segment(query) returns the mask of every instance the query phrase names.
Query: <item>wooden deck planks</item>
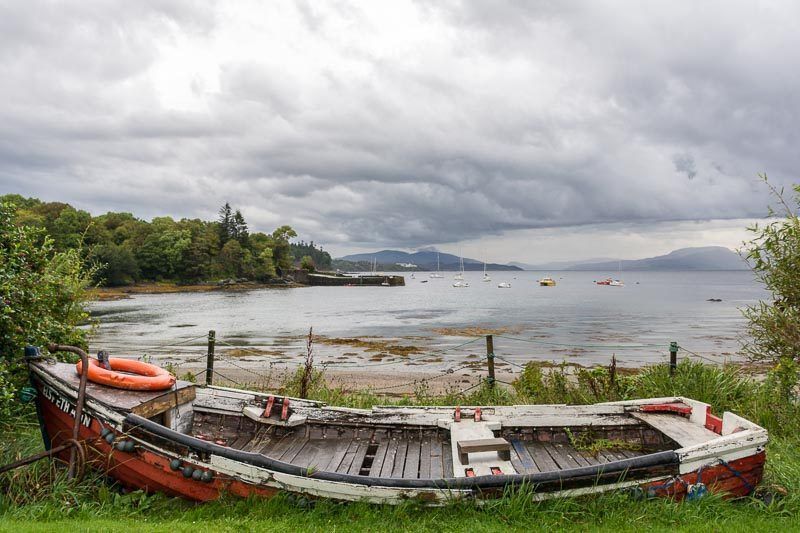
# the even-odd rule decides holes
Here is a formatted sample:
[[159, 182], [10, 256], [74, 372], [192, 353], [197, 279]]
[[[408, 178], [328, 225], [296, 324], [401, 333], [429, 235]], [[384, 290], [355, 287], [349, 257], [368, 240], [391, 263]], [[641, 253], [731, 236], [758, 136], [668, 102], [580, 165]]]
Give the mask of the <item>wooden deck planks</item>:
[[281, 456], [280, 459], [281, 461], [289, 463], [293, 463], [294, 460], [303, 448], [308, 443], [308, 439], [304, 437], [296, 439]]
[[413, 440], [408, 443], [405, 463], [403, 469], [402, 477], [408, 479], [417, 479], [419, 476], [419, 471], [421, 448], [421, 444], [419, 440]]
[[431, 438], [429, 437], [423, 440], [420, 446], [419, 479], [431, 479], [431, 468], [432, 458], [431, 453], [432, 447]]
[[442, 451], [443, 447], [450, 448], [450, 442], [443, 442], [435, 438], [431, 443], [430, 474], [430, 479], [439, 479], [446, 476], [443, 475], [443, 460]]
[[384, 462], [389, 445], [391, 441], [388, 438], [380, 442], [375, 454], [372, 465], [369, 471], [369, 477], [380, 477], [380, 473]]
[[358, 447], [352, 462], [348, 471], [349, 474], [354, 475], [359, 475], [360, 471], [366, 455], [370, 442], [367, 440], [359, 441]]
[[452, 456], [452, 448], [450, 442], [444, 442], [442, 446], [442, 460], [445, 478], [450, 478], [454, 477], [453, 461]]
[[523, 442], [518, 439], [511, 439], [510, 441], [512, 448], [511, 461], [515, 468], [520, 474], [527, 473], [536, 473], [540, 471], [531, 455], [525, 446]]
[[391, 473], [391, 477], [396, 478], [402, 478], [403, 474], [408, 446], [408, 440], [403, 440], [398, 443], [397, 452], [395, 457], [394, 462], [393, 468]]
[[359, 442], [355, 440], [350, 440], [348, 448], [340, 464], [337, 469], [337, 472], [342, 473], [348, 473], [350, 468], [352, 464], [359, 446]]
[[320, 462], [319, 469], [330, 472], [336, 472], [344, 457], [350, 445], [351, 441], [343, 439], [335, 440], [335, 445], [332, 453], [325, 465]]
[[526, 446], [526, 447], [540, 472], [546, 472], [560, 470], [559, 466], [553, 459], [544, 447], [543, 443], [537, 442], [532, 442]]
[[393, 437], [389, 443], [387, 451], [385, 455], [384, 462], [381, 468], [380, 477], [391, 477], [398, 446], [400, 445], [396, 437]]

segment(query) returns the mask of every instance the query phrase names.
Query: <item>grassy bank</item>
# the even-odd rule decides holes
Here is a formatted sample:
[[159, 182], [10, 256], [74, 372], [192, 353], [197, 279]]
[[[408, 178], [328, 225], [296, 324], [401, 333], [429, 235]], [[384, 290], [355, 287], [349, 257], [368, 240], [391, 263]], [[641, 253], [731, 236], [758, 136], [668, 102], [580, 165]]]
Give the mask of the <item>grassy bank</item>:
[[[787, 495], [767, 504], [760, 496], [731, 502], [709, 496], [699, 501], [678, 503], [663, 499], [639, 501], [623, 493], [533, 503], [529, 493], [517, 493], [480, 507], [471, 502], [459, 502], [440, 508], [422, 508], [412, 503], [397, 507], [319, 502], [312, 506], [287, 496], [266, 500], [229, 500], [199, 505], [158, 495], [149, 496], [138, 492], [123, 495], [96, 473], [75, 486], [65, 483], [62, 472], [51, 469], [44, 461], [0, 480], [0, 531], [92, 530], [181, 531], [213, 530], [228, 531], [276, 530], [281, 531], [377, 531], [381, 530], [478, 531], [524, 530], [695, 531], [800, 530], [800, 438], [796, 405], [779, 406], [772, 395], [769, 381], [752, 381], [734, 367], [711, 367], [685, 361], [673, 379], [663, 365], [650, 368], [635, 376], [618, 376], [610, 369], [591, 369], [569, 377], [565, 369], [529, 366], [511, 388], [479, 387], [467, 393], [431, 396], [424, 388], [394, 403], [413, 404], [483, 404], [547, 402], [587, 403], [632, 395], [658, 396], [680, 394], [711, 402], [717, 412], [730, 409], [767, 426], [772, 433], [763, 488], [783, 487]], [[0, 437], [7, 446], [0, 455], [2, 462], [41, 448], [38, 429], [30, 418], [3, 428]], [[311, 397], [340, 405], [364, 407], [387, 402], [385, 398], [366, 391], [356, 394], [328, 388], [317, 374], [311, 388]], [[297, 386], [297, 377], [284, 384], [288, 392]]]

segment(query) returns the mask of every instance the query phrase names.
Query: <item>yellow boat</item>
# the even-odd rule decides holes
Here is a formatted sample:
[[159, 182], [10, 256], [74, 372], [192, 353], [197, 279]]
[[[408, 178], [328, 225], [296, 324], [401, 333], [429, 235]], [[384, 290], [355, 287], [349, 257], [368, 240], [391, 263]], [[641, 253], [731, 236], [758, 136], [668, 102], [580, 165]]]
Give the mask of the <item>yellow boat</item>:
[[557, 282], [553, 279], [549, 277], [545, 277], [539, 280], [539, 284], [542, 286], [555, 286]]

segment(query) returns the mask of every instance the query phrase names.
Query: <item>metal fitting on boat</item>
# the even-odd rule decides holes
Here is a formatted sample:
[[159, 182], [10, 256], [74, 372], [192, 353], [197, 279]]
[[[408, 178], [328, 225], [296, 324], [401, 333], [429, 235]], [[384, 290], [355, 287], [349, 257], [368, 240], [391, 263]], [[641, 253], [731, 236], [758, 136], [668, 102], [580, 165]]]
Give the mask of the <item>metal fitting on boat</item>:
[[113, 443], [115, 439], [115, 436], [113, 432], [109, 432], [105, 437], [106, 442], [109, 444]]
[[201, 477], [201, 481], [207, 483], [211, 482], [213, 479], [213, 475], [211, 471], [204, 471]]
[[181, 467], [181, 461], [178, 459], [172, 459], [169, 464], [170, 468], [172, 471], [176, 471], [180, 469]]
[[181, 470], [183, 477], [188, 478], [192, 477], [194, 470], [191, 466], [187, 465], [188, 466], [184, 466]]

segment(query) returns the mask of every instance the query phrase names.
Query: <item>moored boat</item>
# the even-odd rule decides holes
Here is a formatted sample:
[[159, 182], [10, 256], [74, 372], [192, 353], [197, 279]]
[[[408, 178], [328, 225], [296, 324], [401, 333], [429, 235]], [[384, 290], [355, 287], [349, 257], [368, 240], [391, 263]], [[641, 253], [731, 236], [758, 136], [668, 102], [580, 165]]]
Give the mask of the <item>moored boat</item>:
[[90, 382], [81, 396], [80, 381], [74, 365], [30, 358], [29, 368], [47, 449], [70, 442], [76, 409], [80, 405], [78, 440], [87, 459], [127, 487], [165, 493], [199, 501], [214, 500], [222, 494], [271, 496], [282, 490], [308, 497], [393, 503], [414, 499], [433, 504], [457, 498], [494, 498], [521, 487], [532, 487], [537, 498], [625, 489], [637, 490], [648, 496], [686, 497], [706, 490], [738, 496], [749, 494], [762, 478], [767, 431], [728, 411], [720, 419], [712, 414], [707, 404], [686, 398], [671, 397], [580, 406], [546, 405], [444, 407], [375, 407], [369, 410], [332, 407], [306, 400], [178, 381], [169, 390], [151, 391], [122, 390]]
[[538, 281], [539, 285], [542, 286], [555, 286], [556, 282], [553, 278], [549, 277], [545, 277], [539, 280]]

